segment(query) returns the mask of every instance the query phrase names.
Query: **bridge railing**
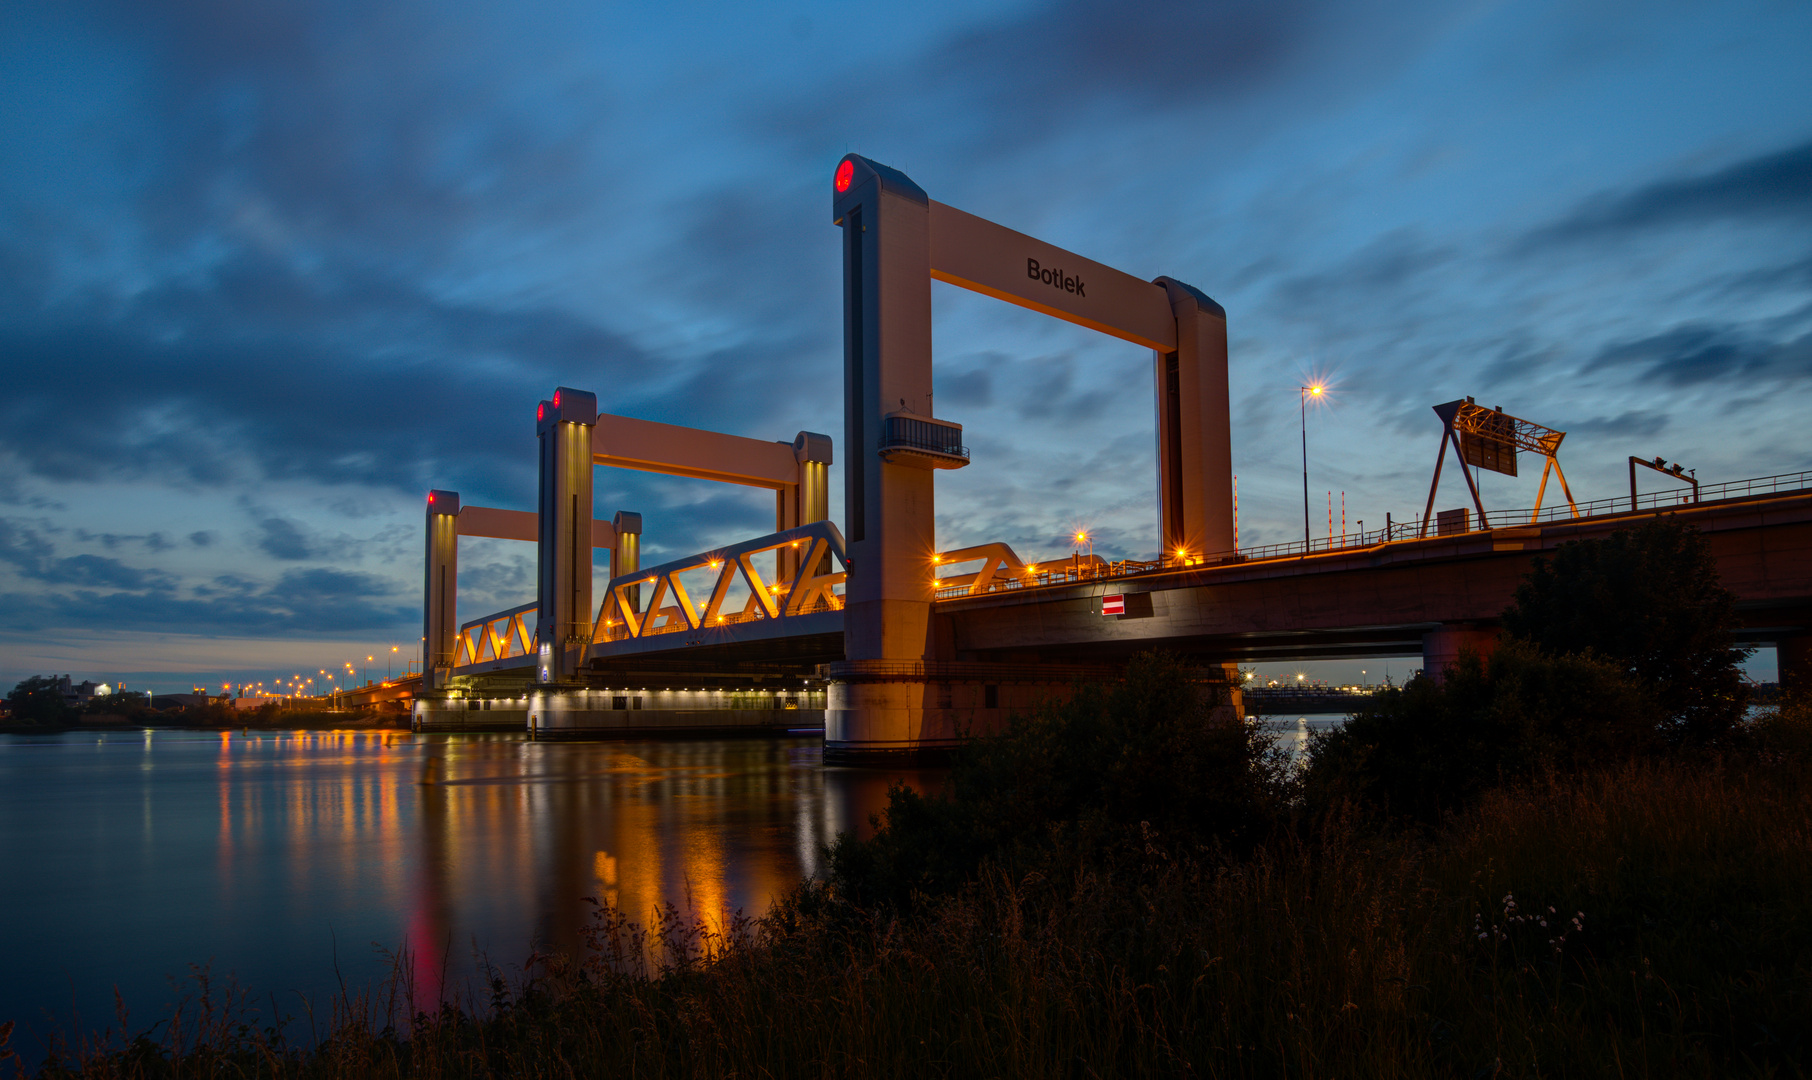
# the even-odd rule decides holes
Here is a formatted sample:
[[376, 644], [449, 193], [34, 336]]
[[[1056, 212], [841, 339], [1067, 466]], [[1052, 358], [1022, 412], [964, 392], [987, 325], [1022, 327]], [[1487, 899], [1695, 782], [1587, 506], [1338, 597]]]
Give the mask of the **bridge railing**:
[[[994, 592], [1133, 577], [1162, 570], [1221, 565], [1319, 555], [1421, 538], [1422, 518], [1418, 515], [1379, 529], [1347, 532], [1308, 540], [1243, 547], [1235, 551], [1173, 557], [1147, 562], [1132, 560], [1110, 562], [1091, 555], [1073, 555], [1069, 559], [1019, 566], [1016, 558], [987, 564], [983, 572], [940, 579], [933, 595], [940, 600]], [[1695, 500], [1693, 489], [1676, 489], [1577, 503], [1579, 519], [1662, 510], [1726, 500], [1761, 497], [1812, 490], [1812, 470], [1700, 486]], [[1574, 519], [1574, 511], [1564, 503], [1540, 509], [1489, 511], [1485, 522], [1471, 522], [1473, 532]], [[986, 545], [951, 553], [955, 556], [982, 552], [1005, 545]]]
[[[594, 625], [592, 640], [596, 644], [842, 610], [847, 569], [843, 537], [833, 522], [821, 521], [675, 560], [615, 578], [608, 583]], [[761, 563], [772, 554], [772, 568], [764, 573]]]
[[534, 651], [535, 619], [539, 604], [530, 603], [463, 624], [458, 635], [454, 667], [459, 668], [478, 663], [531, 655]]

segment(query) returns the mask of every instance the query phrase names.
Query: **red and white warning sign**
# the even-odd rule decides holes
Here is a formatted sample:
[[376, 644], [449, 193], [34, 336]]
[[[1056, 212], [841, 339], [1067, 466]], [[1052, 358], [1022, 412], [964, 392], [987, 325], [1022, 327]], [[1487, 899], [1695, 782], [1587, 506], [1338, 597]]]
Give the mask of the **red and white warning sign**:
[[1102, 616], [1119, 616], [1124, 614], [1124, 594], [1106, 595], [1102, 599]]

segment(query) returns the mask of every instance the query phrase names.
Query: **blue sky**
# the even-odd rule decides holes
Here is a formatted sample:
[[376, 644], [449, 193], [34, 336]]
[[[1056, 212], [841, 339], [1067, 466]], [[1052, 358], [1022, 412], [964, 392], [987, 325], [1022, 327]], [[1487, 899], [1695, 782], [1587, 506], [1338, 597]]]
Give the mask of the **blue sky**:
[[[604, 410], [779, 440], [805, 428], [841, 436], [838, 230], [829, 222], [830, 170], [850, 150], [902, 168], [936, 198], [1145, 277], [1167, 274], [1197, 285], [1229, 310], [1234, 446], [1246, 545], [1299, 537], [1301, 486], [1295, 387], [1316, 372], [1338, 391], [1309, 422], [1312, 502], [1344, 491], [1350, 520], [1421, 509], [1439, 428], [1428, 406], [1463, 395], [1569, 432], [1561, 458], [1581, 499], [1618, 495], [1628, 453], [1682, 460], [1711, 482], [1812, 468], [1812, 439], [1800, 414], [1812, 364], [1812, 7], [1802, 3], [1007, 3], [988, 5], [293, 4], [8, 3], [0, 16], [0, 684], [48, 670], [159, 686], [320, 668], [418, 638], [421, 496], [428, 486], [458, 489], [470, 504], [533, 506], [533, 405], [557, 384], [596, 390]], [[1130, 345], [936, 285], [938, 411], [964, 424], [976, 464], [939, 478], [939, 539], [948, 546], [1005, 539], [1027, 558], [1062, 554], [1071, 526], [1092, 526], [1098, 554], [1145, 556], [1157, 547], [1148, 356]], [[600, 470], [598, 511], [641, 510], [650, 559], [770, 530], [770, 495]], [[462, 547], [462, 617], [532, 600], [532, 548], [481, 540]], [[1486, 480], [1488, 507], [1530, 506], [1536, 477]]]

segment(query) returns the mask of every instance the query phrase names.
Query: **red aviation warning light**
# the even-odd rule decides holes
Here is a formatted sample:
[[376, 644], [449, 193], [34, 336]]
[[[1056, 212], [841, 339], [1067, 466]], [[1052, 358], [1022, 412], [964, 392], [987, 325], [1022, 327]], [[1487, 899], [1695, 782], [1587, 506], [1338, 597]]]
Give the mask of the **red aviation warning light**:
[[546, 403], [544, 402], [539, 404], [537, 410], [537, 422], [545, 420]]
[[427, 502], [432, 505], [436, 499], [435, 493], [431, 490], [427, 496]]
[[552, 399], [552, 403], [557, 410], [560, 406], [561, 394], [560, 390], [557, 389]]
[[834, 183], [835, 191], [839, 194], [847, 192], [853, 180], [854, 167], [853, 161], [845, 159], [839, 166], [835, 174]]

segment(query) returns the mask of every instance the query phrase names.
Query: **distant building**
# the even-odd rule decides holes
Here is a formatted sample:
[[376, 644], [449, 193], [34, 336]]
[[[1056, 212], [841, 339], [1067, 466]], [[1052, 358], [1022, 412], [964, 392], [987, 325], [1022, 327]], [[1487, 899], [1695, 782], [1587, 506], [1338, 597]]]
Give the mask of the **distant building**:
[[98, 692], [102, 692], [106, 684], [99, 684], [91, 680], [86, 680], [79, 684], [72, 684], [71, 677], [66, 674], [57, 679], [56, 688], [66, 702], [72, 706], [84, 704], [91, 700]]

